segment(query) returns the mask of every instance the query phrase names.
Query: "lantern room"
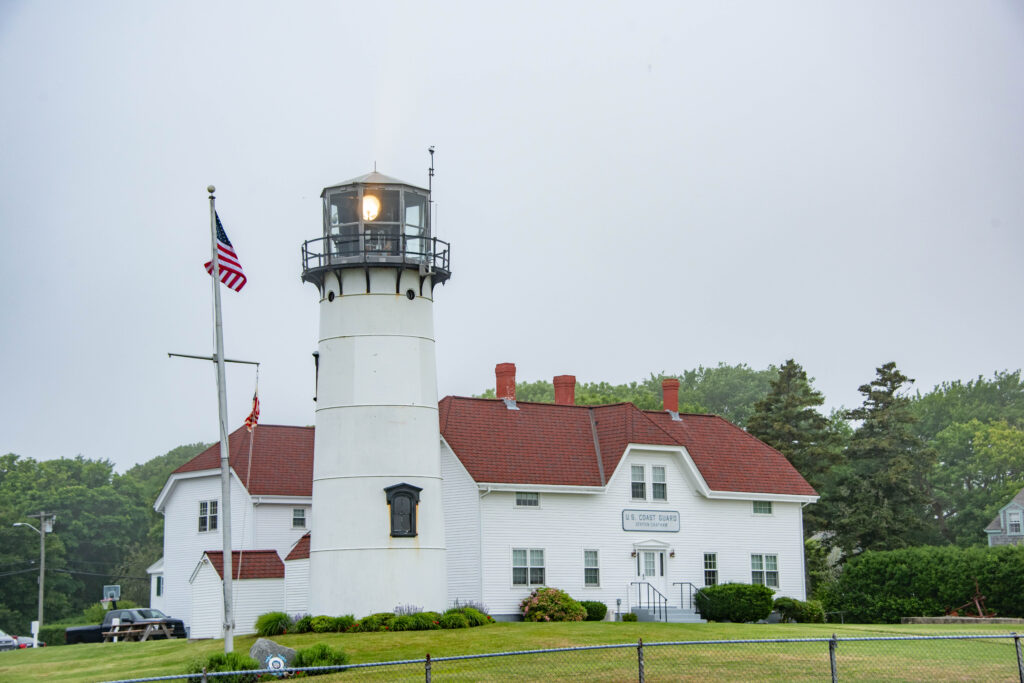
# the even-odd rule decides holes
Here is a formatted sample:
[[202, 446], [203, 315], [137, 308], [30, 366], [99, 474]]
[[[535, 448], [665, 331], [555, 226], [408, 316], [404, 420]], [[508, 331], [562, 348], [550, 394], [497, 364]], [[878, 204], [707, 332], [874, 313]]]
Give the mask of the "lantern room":
[[321, 285], [324, 272], [344, 268], [396, 267], [400, 270], [411, 268], [418, 270], [421, 277], [431, 276], [434, 284], [446, 281], [450, 275], [448, 260], [449, 245], [431, 236], [429, 191], [375, 171], [323, 190], [323, 237], [305, 242], [303, 246], [303, 279]]

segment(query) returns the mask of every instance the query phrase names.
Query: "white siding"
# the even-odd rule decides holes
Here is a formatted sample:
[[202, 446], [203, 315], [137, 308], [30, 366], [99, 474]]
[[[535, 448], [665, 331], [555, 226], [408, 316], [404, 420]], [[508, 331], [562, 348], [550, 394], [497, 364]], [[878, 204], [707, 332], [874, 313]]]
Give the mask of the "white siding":
[[[311, 529], [311, 507], [310, 503], [300, 504], [261, 503], [255, 506], [253, 523], [255, 539], [252, 549], [275, 549], [283, 559], [296, 542]], [[297, 508], [304, 509], [306, 514], [306, 526], [301, 528], [293, 528], [293, 511]]]
[[445, 442], [441, 443], [441, 453], [445, 531], [447, 546], [447, 576], [449, 601], [479, 602], [481, 598], [480, 548], [480, 501], [477, 486], [456, 456], [452, 452]]
[[309, 612], [309, 558], [304, 559], [285, 561], [285, 610], [292, 616], [305, 614]]
[[[256, 617], [266, 612], [281, 610], [284, 603], [284, 579], [249, 579], [233, 581], [234, 592], [233, 607], [236, 635], [254, 634]], [[222, 638], [223, 597], [220, 577], [209, 562], [204, 560], [191, 585], [193, 611], [190, 638]]]
[[222, 626], [223, 620], [223, 599], [221, 579], [208, 560], [204, 560], [190, 586], [190, 597], [194, 608], [189, 626], [189, 637], [193, 639], [208, 638], [219, 638], [223, 636]]
[[[674, 605], [679, 603], [679, 590], [672, 582], [690, 582], [699, 587], [703, 585], [703, 553], [718, 553], [719, 583], [731, 581], [750, 583], [750, 554], [755, 553], [778, 555], [780, 586], [776, 594], [804, 599], [803, 546], [800, 503], [773, 502], [773, 515], [754, 517], [751, 501], [711, 500], [697, 494], [683, 473], [681, 456], [639, 449], [628, 452], [611, 478], [605, 494], [541, 493], [538, 508], [515, 508], [513, 492], [493, 492], [480, 500], [483, 535], [483, 601], [494, 614], [517, 614], [519, 601], [529, 593], [530, 587], [512, 586], [511, 557], [512, 548], [542, 548], [545, 552], [545, 584], [567, 590], [575, 599], [604, 601], [614, 611], [616, 598], [621, 598], [624, 611], [631, 602], [630, 583], [636, 580], [636, 559], [631, 556], [636, 545], [663, 543], [674, 557], [666, 556], [666, 595]], [[680, 513], [680, 532], [624, 532], [621, 514], [623, 509], [666, 510]], [[583, 550], [596, 548], [600, 556], [600, 587], [584, 587]], [[647, 500], [637, 502], [631, 498], [630, 467], [633, 463], [647, 466]], [[665, 465], [668, 501], [651, 501], [650, 465]]]

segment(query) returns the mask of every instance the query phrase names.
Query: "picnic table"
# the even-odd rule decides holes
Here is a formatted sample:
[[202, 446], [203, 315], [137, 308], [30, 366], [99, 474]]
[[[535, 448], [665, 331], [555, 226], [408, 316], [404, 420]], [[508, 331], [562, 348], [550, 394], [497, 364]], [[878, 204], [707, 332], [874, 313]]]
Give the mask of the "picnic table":
[[165, 623], [134, 624], [129, 622], [113, 625], [110, 630], [103, 632], [104, 642], [118, 641], [146, 641], [152, 638], [163, 636], [169, 640], [173, 634], [171, 626]]

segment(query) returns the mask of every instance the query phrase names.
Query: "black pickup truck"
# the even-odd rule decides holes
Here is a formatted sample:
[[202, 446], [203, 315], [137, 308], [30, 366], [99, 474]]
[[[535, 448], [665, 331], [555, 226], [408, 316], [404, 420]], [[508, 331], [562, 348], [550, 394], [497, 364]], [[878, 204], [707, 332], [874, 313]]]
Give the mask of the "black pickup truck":
[[130, 609], [113, 609], [106, 612], [103, 623], [97, 626], [68, 627], [65, 632], [65, 644], [104, 642], [103, 633], [110, 630], [113, 624], [113, 619], [118, 618], [122, 624], [130, 623], [136, 626], [143, 626], [161, 623], [168, 625], [171, 629], [173, 637], [180, 638], [187, 637], [182, 620], [169, 618], [159, 610], [147, 608], [134, 608]]

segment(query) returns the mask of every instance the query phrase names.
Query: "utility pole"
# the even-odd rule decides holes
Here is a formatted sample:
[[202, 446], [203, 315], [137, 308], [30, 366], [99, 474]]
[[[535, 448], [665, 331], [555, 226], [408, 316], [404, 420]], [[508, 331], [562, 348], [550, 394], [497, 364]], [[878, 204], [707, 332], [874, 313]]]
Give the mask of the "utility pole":
[[52, 532], [55, 515], [41, 510], [40, 513], [26, 516], [39, 519], [39, 528], [27, 523], [16, 523], [12, 526], [24, 526], [32, 529], [40, 535], [40, 556], [38, 586], [38, 615], [37, 627], [33, 633], [35, 646], [38, 646], [38, 634], [43, 625], [44, 609], [45, 556], [45, 534]]

